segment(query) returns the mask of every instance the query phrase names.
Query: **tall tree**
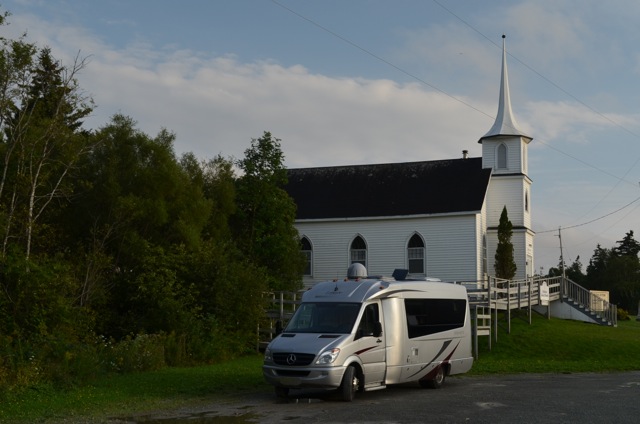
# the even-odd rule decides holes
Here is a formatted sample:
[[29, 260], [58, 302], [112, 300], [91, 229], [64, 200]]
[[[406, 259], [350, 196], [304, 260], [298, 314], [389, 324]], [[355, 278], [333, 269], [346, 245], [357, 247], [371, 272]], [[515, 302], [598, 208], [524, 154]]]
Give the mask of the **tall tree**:
[[623, 239], [617, 242], [618, 246], [608, 249], [597, 246], [587, 268], [586, 285], [588, 289], [610, 291], [610, 301], [627, 310], [636, 310], [640, 297], [640, 261], [638, 257], [638, 245], [633, 236], [633, 231], [629, 231]]
[[[71, 67], [65, 67], [53, 58], [49, 49], [40, 50], [35, 60], [25, 58], [26, 53], [36, 54], [36, 49], [27, 45], [14, 43], [11, 52], [3, 52], [3, 57], [20, 55], [19, 64], [25, 68], [19, 71], [20, 81], [14, 84], [10, 99], [6, 99], [2, 113], [4, 166], [0, 190], [0, 203], [3, 209], [3, 239], [2, 255], [6, 254], [9, 242], [21, 244], [26, 258], [30, 258], [33, 248], [33, 240], [42, 226], [38, 225], [57, 199], [69, 198], [71, 191], [67, 177], [80, 157], [90, 151], [89, 135], [80, 129], [82, 121], [92, 110], [92, 100], [84, 94], [78, 85], [76, 76], [85, 66], [84, 60], [77, 59]], [[47, 237], [39, 237], [39, 241], [47, 241]], [[10, 81], [13, 77], [8, 75], [4, 79]]]
[[498, 229], [498, 243], [495, 255], [494, 269], [496, 273], [496, 277], [506, 279], [512, 279], [515, 275], [517, 268], [514, 258], [514, 248], [511, 240], [513, 232], [513, 226], [511, 222], [508, 218], [507, 208], [504, 206], [500, 217]]
[[638, 254], [640, 251], [640, 243], [634, 239], [634, 234], [633, 230], [626, 233], [624, 238], [616, 242], [618, 246], [614, 248], [615, 254], [621, 256], [627, 256], [638, 259]]
[[587, 267], [587, 273], [585, 283], [586, 288], [597, 290], [610, 290], [610, 280], [608, 277], [608, 269], [613, 255], [611, 249], [603, 248], [599, 243], [596, 247]]
[[[162, 313], [154, 309], [164, 302], [152, 298], [183, 292], [175, 276], [182, 259], [200, 247], [202, 231], [208, 220], [212, 203], [203, 196], [202, 186], [177, 159], [173, 150], [174, 135], [162, 129], [154, 139], [137, 129], [135, 121], [128, 117], [115, 115], [109, 125], [100, 129], [95, 136], [102, 140], [81, 163], [78, 173], [84, 183], [83, 193], [78, 193], [69, 209], [66, 223], [67, 245], [77, 246], [77, 258], [84, 258], [81, 275], [91, 277], [85, 280], [80, 298], [86, 305], [103, 298], [105, 314], [117, 313], [109, 316], [114, 320], [129, 319], [125, 324], [116, 324], [125, 331], [135, 331], [141, 329], [134, 326]], [[166, 263], [164, 268], [158, 267], [157, 263]], [[146, 295], [150, 302], [142, 302]]]
[[296, 205], [283, 188], [287, 181], [287, 174], [284, 165], [284, 155], [280, 146], [280, 139], [274, 138], [270, 132], [264, 132], [263, 136], [257, 139], [252, 139], [251, 147], [245, 151], [245, 157], [237, 162], [244, 174], [237, 181], [237, 210], [233, 225], [236, 236], [237, 243], [250, 260], [268, 270], [270, 288], [274, 290], [290, 290], [300, 288], [305, 261], [300, 249], [299, 238], [294, 225], [296, 210]]
[[[92, 140], [89, 134], [81, 129], [82, 119], [92, 110], [92, 101], [79, 87], [75, 76], [84, 68], [84, 60], [78, 59], [69, 67], [64, 66], [53, 57], [49, 48], [40, 49], [23, 38], [11, 41], [0, 36], [0, 333], [11, 337], [0, 337], [0, 345], [4, 358], [11, 358], [11, 371], [19, 370], [20, 362], [38, 363], [39, 374], [45, 361], [60, 359], [68, 347], [83, 337], [91, 326], [91, 315], [82, 313], [74, 302], [77, 285], [66, 254], [68, 246], [62, 242], [59, 222], [73, 193], [74, 181], [70, 176], [80, 158], [90, 150]], [[0, 16], [0, 25], [4, 24], [7, 13]], [[0, 374], [7, 376], [5, 367]], [[0, 368], [7, 362], [0, 360]]]
[[580, 285], [584, 285], [585, 279], [586, 277], [582, 270], [582, 264], [580, 260], [580, 255], [576, 259], [569, 267], [565, 268], [565, 273], [566, 277]]

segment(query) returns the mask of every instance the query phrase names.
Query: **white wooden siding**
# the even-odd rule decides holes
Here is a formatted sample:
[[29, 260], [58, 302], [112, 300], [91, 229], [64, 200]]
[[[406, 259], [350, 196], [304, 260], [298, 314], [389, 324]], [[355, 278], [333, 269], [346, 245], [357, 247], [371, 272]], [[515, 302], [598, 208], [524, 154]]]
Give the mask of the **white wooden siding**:
[[504, 206], [506, 205], [509, 219], [514, 226], [524, 226], [524, 216], [523, 212], [524, 202], [524, 195], [523, 178], [519, 176], [493, 176], [490, 181], [487, 198], [487, 224], [489, 227], [498, 226], [500, 217]]
[[466, 215], [418, 217], [399, 217], [371, 220], [309, 221], [295, 223], [300, 236], [305, 236], [311, 241], [313, 248], [313, 265], [312, 276], [304, 279], [306, 287], [317, 281], [346, 277], [346, 272], [349, 265], [349, 251], [350, 243], [356, 235], [362, 236], [367, 244], [367, 266], [369, 275], [390, 276], [395, 268], [408, 268], [407, 242], [414, 233], [420, 234], [425, 241], [426, 259], [426, 276], [439, 278], [445, 281], [476, 281], [481, 272], [481, 242], [477, 236], [483, 232], [477, 227], [483, 223], [483, 218], [479, 212]]
[[[526, 158], [526, 153], [527, 145], [521, 137], [505, 136], [503, 137], [496, 137], [483, 140], [482, 145], [483, 168], [493, 168], [494, 174], [509, 173], [527, 173], [527, 166], [523, 163], [523, 159]], [[507, 169], [499, 169], [497, 165], [497, 159], [498, 145], [504, 144], [507, 148]]]

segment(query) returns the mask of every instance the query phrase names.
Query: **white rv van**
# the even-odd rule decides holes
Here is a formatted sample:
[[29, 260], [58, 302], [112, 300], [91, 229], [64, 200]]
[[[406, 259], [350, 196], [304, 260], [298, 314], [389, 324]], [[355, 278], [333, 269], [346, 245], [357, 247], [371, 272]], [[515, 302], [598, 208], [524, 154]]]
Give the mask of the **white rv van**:
[[263, 373], [266, 380], [273, 385], [278, 396], [287, 397], [290, 389], [317, 388], [338, 389], [343, 400], [352, 401], [356, 392], [384, 389], [387, 385], [418, 381], [422, 387], [440, 388], [446, 376], [466, 372], [472, 367], [471, 327], [467, 293], [464, 286], [427, 280], [419, 281], [397, 281], [393, 279], [367, 278], [348, 278], [343, 280], [317, 283], [303, 295], [301, 304], [282, 333], [273, 339], [265, 350]]

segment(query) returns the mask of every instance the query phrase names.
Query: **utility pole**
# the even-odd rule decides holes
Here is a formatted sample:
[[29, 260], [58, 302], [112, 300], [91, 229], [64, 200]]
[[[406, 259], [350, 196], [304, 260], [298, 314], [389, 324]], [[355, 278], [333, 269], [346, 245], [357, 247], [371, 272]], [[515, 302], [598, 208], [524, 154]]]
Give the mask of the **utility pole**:
[[560, 287], [560, 299], [562, 303], [562, 300], [564, 295], [565, 277], [566, 279], [565, 268], [565, 264], [563, 256], [563, 250], [561, 234], [561, 227], [558, 228], [558, 233], [560, 248], [560, 264], [562, 272], [562, 281]]

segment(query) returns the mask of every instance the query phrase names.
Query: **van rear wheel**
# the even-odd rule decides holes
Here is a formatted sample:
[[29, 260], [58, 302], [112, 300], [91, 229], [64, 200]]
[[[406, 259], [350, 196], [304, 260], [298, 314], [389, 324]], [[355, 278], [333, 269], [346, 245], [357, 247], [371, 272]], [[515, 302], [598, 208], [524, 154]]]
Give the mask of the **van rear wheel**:
[[443, 366], [439, 366], [436, 374], [433, 379], [425, 380], [419, 380], [419, 383], [422, 387], [434, 389], [438, 389], [442, 387], [444, 383], [445, 379], [445, 370]]
[[341, 384], [339, 388], [340, 393], [342, 400], [346, 402], [350, 402], [354, 399], [356, 391], [358, 391], [359, 387], [359, 379], [356, 373], [355, 367], [349, 366], [345, 371]]

